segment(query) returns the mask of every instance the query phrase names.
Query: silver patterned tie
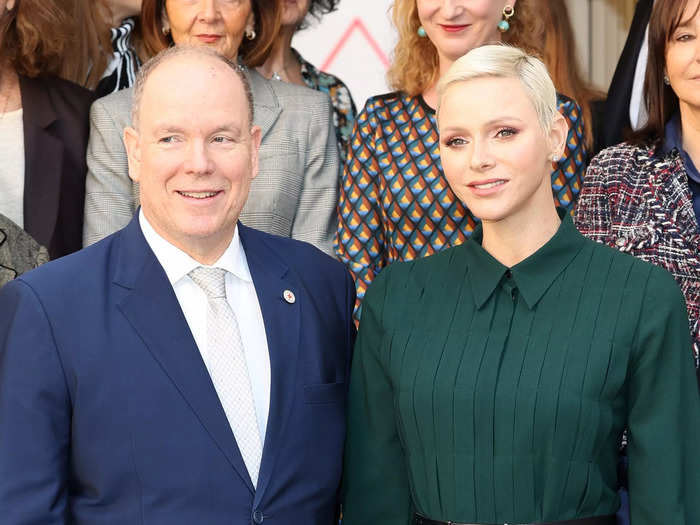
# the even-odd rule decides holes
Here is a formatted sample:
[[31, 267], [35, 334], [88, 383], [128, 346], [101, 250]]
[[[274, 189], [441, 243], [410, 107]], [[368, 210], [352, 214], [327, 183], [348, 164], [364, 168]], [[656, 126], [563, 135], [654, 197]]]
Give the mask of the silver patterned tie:
[[232, 430], [254, 487], [257, 487], [257, 483], [262, 452], [262, 446], [249, 374], [237, 319], [226, 298], [225, 281], [226, 270], [215, 268], [197, 267], [188, 274], [197, 285], [205, 291], [208, 300], [207, 319], [207, 345], [205, 362], [211, 378]]

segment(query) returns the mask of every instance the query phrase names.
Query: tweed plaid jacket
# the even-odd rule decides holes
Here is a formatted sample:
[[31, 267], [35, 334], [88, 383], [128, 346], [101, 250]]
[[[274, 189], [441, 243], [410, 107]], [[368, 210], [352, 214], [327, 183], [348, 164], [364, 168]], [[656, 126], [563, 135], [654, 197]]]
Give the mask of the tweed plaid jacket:
[[666, 269], [674, 276], [685, 297], [688, 313], [696, 367], [700, 345], [700, 231], [693, 209], [691, 195], [683, 162], [677, 150], [673, 148], [667, 155], [661, 152], [661, 141], [641, 146], [624, 143], [604, 149], [590, 162], [574, 215], [576, 227], [588, 237]]

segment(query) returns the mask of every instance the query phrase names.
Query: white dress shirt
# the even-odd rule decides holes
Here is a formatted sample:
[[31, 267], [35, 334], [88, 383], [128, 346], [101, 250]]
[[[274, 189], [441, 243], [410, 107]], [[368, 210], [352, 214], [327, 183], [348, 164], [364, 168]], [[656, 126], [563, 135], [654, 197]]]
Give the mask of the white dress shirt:
[[[271, 378], [269, 353], [263, 317], [242, 244], [236, 227], [231, 243], [216, 263], [211, 266], [226, 270], [225, 282], [227, 299], [238, 320], [248, 370], [250, 377], [260, 434], [264, 444], [269, 409]], [[146, 240], [168, 277], [204, 362], [208, 366], [207, 345], [207, 298], [205, 292], [187, 275], [190, 271], [202, 265], [187, 254], [167, 241], [156, 232], [140, 209], [139, 214], [139, 223]]]

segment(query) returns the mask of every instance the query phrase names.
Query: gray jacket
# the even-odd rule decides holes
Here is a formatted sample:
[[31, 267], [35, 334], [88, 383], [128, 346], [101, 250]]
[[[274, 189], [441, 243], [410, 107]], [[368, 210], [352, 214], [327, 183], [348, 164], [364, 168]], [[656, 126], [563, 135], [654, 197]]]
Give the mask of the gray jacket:
[[[340, 167], [330, 100], [325, 94], [300, 86], [267, 80], [253, 70], [247, 70], [254, 99], [254, 123], [263, 129], [259, 156], [259, 173], [252, 183], [249, 197], [240, 218], [245, 225], [267, 232], [308, 242], [329, 254], [333, 254], [333, 238], [335, 233]], [[127, 157], [123, 139], [123, 129], [131, 123], [132, 89], [125, 89], [99, 99], [92, 105], [90, 136], [87, 154], [88, 172], [86, 182], [85, 215], [82, 245], [87, 246], [124, 227], [132, 217], [138, 205], [138, 185], [129, 179]]]

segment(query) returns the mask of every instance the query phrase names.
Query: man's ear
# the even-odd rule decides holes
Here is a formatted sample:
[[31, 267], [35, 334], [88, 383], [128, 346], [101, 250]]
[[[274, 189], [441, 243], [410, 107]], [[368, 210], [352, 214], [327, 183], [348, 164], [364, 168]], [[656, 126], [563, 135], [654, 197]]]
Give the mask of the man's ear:
[[128, 160], [129, 176], [133, 181], [138, 183], [140, 179], [141, 153], [140, 138], [138, 132], [132, 127], [126, 127], [124, 130], [123, 139], [126, 147]]
[[253, 126], [250, 131], [251, 135], [251, 166], [252, 174], [251, 178], [255, 178], [258, 174], [259, 158], [259, 150], [261, 142], [262, 136], [261, 128], [258, 126]]
[[564, 156], [569, 129], [567, 120], [558, 112], [557, 112], [551, 126], [548, 136], [551, 155], [560, 159]]

